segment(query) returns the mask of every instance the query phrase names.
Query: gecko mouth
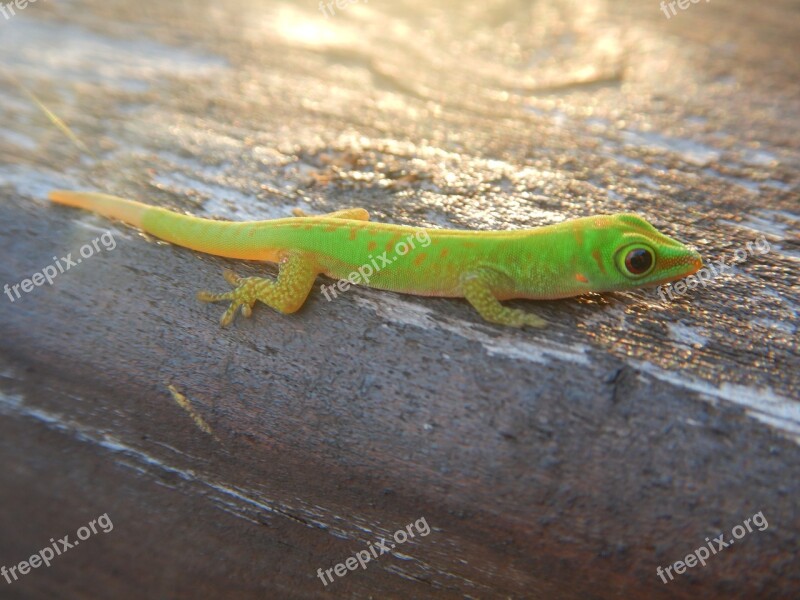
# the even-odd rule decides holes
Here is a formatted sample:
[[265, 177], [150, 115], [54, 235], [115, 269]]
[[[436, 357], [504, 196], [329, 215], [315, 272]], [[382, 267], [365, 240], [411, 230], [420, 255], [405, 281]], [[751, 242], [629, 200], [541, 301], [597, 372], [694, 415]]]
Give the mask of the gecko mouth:
[[702, 260], [699, 255], [695, 255], [692, 259], [691, 266], [690, 270], [683, 277], [687, 277], [696, 273], [701, 269], [703, 265]]
[[656, 286], [686, 278], [698, 272], [703, 266], [702, 259], [698, 253], [694, 253], [688, 257], [683, 257], [679, 259], [671, 259], [671, 263], [663, 266], [672, 267], [680, 265], [688, 265], [685, 269], [649, 283], [646, 287], [651, 287]]

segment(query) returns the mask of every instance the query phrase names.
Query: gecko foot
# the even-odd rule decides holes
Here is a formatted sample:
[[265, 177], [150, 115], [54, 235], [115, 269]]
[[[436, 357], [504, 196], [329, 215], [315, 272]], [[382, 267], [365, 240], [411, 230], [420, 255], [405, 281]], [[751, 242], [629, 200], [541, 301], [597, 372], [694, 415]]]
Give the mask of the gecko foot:
[[230, 302], [229, 307], [220, 319], [220, 323], [224, 327], [230, 324], [239, 312], [246, 317], [251, 316], [254, 304], [259, 301], [284, 314], [293, 313], [301, 307], [308, 295], [318, 272], [312, 259], [301, 254], [291, 254], [284, 257], [281, 262], [277, 279], [257, 277], [241, 277], [228, 270], [223, 271], [225, 279], [234, 289], [226, 293], [217, 294], [203, 291], [196, 294], [199, 300], [205, 302]]
[[522, 310], [503, 306], [493, 292], [491, 282], [498, 279], [499, 275], [485, 269], [472, 273], [466, 273], [462, 280], [462, 289], [467, 300], [479, 313], [486, 321], [507, 326], [520, 327], [526, 326], [542, 328], [547, 326], [547, 322], [536, 315]]
[[198, 292], [197, 299], [203, 302], [215, 302], [230, 301], [229, 307], [220, 319], [220, 325], [226, 328], [234, 319], [238, 311], [245, 317], [250, 317], [252, 313], [252, 308], [258, 299], [255, 289], [255, 283], [263, 280], [259, 277], [243, 278], [226, 269], [223, 273], [225, 280], [235, 288], [233, 290], [225, 293], [217, 294], [205, 291]]

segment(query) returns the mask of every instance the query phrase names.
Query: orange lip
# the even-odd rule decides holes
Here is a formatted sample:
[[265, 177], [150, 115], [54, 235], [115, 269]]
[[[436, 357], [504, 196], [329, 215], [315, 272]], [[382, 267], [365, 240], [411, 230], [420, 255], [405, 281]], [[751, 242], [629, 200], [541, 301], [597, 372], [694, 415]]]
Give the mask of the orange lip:
[[703, 266], [702, 260], [699, 255], [690, 262], [691, 269], [684, 274], [677, 276], [666, 277], [666, 278], [652, 282], [647, 286], [657, 286], [683, 279], [699, 271]]

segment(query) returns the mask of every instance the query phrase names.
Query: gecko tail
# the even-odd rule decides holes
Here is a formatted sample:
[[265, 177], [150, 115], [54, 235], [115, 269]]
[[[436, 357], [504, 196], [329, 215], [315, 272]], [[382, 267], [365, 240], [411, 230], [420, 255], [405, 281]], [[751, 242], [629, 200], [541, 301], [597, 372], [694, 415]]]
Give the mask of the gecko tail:
[[87, 192], [76, 192], [64, 190], [51, 190], [48, 196], [51, 201], [60, 204], [83, 209], [97, 213], [104, 216], [120, 220], [131, 225], [142, 228], [142, 223], [145, 213], [153, 208], [149, 205], [101, 193]]
[[254, 221], [229, 222], [200, 218], [102, 193], [53, 190], [48, 193], [52, 202], [90, 211], [109, 218], [120, 220], [162, 240], [186, 248], [209, 254], [235, 259], [277, 261], [277, 251], [285, 247], [273, 235], [274, 221]]

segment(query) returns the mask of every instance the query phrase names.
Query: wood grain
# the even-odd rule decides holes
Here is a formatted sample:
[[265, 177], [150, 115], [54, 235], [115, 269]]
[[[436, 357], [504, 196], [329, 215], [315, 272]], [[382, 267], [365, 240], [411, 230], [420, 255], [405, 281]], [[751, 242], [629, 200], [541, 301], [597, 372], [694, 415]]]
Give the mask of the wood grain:
[[[797, 3], [786, 0], [763, 6], [739, 0], [693, 4], [668, 20], [655, 4], [600, 1], [433, 3], [373, 0], [351, 4], [326, 19], [314, 3], [87, 0], [32, 4], [0, 25], [0, 285], [17, 284], [109, 231], [116, 243], [13, 301], [0, 297], [0, 566], [14, 565], [105, 512], [115, 526], [9, 585], [0, 578], [3, 598], [790, 598], [799, 593], [800, 423], [797, 312], [800, 69]], [[197, 290], [224, 290], [223, 267], [243, 274], [274, 273], [274, 268], [222, 260], [159, 243], [124, 226], [45, 202], [51, 187], [96, 189], [202, 215], [241, 220], [364, 206], [375, 220], [476, 229], [528, 227], [596, 213], [637, 211], [670, 235], [697, 246], [708, 263], [730, 259], [762, 235], [771, 248], [671, 301], [652, 290], [529, 305], [552, 324], [546, 331], [517, 331], [486, 325], [463, 300], [426, 299], [355, 288], [330, 303], [316, 293], [298, 314], [285, 318], [262, 307], [224, 331], [217, 324], [222, 308], [196, 302]], [[422, 517], [432, 529], [325, 587], [316, 575]], [[760, 511], [769, 523], [665, 585], [656, 573]], [[82, 154], [14, 82], [22, 83], [67, 124], [96, 156]]]

